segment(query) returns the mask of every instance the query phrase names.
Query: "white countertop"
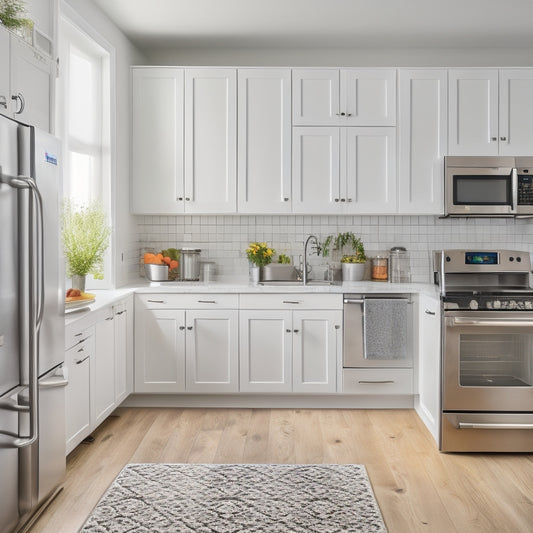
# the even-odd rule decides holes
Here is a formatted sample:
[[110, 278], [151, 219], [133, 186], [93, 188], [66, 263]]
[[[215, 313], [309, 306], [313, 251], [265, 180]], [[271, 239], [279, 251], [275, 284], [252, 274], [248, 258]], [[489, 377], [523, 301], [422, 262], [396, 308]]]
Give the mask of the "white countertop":
[[162, 293], [219, 293], [230, 293], [234, 294], [245, 293], [249, 294], [310, 293], [324, 294], [363, 293], [422, 293], [437, 298], [439, 297], [438, 288], [434, 285], [426, 283], [395, 283], [364, 281], [358, 282], [346, 282], [336, 285], [282, 285], [252, 285], [248, 280], [240, 279], [222, 279], [207, 283], [199, 282], [150, 282], [140, 278], [139, 283], [134, 283], [128, 286], [109, 290], [87, 290], [95, 295], [95, 301], [85, 307], [65, 315], [65, 322], [67, 326], [85, 317], [90, 313], [96, 311], [116, 302], [133, 293], [143, 293], [147, 294]]

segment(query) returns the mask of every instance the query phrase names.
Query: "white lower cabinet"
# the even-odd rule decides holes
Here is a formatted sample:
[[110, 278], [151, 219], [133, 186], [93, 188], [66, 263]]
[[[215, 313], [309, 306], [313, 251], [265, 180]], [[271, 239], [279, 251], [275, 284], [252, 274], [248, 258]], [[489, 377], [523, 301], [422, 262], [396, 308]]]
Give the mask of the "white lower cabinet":
[[[342, 310], [313, 310], [313, 296], [296, 297], [289, 295], [261, 295], [249, 301], [257, 309], [243, 309], [240, 313], [240, 392], [287, 393], [333, 393], [337, 391], [337, 365], [342, 353]], [[280, 303], [286, 306], [281, 309], [268, 309]], [[321, 295], [317, 297], [315, 308], [319, 307]], [[339, 303], [343, 302], [339, 295]], [[299, 310], [298, 305], [305, 309]], [[329, 303], [335, 300], [329, 299]]]
[[441, 407], [440, 399], [441, 389], [440, 377], [441, 369], [441, 330], [440, 301], [420, 293], [419, 298], [419, 342], [417, 386], [417, 395], [415, 399], [415, 408], [420, 417], [428, 428], [436, 441], [439, 442], [440, 415]]
[[66, 454], [70, 453], [82, 440], [90, 434], [91, 430], [90, 380], [91, 372], [90, 368], [94, 357], [94, 326], [85, 330], [77, 329], [71, 333], [67, 329], [67, 336], [72, 338], [71, 342], [67, 341], [67, 350], [65, 354], [65, 361], [68, 372], [68, 383], [66, 390], [65, 414], [66, 418]]
[[128, 298], [89, 314], [74, 323], [68, 325], [65, 332], [66, 348], [65, 359], [69, 377], [69, 382], [66, 388], [66, 454], [71, 451], [100, 424], [109, 416], [132, 391], [133, 367], [132, 363], [133, 333], [132, 311], [133, 305], [133, 297]]
[[[166, 295], [151, 296], [147, 295], [139, 295], [136, 300], [135, 357], [135, 392], [146, 393], [162, 393], [201, 392], [205, 393], [238, 392], [238, 311], [234, 309], [220, 309], [221, 300], [214, 296], [193, 296], [196, 301], [187, 301], [200, 309], [176, 309], [177, 305]], [[238, 300], [235, 296], [235, 308]]]

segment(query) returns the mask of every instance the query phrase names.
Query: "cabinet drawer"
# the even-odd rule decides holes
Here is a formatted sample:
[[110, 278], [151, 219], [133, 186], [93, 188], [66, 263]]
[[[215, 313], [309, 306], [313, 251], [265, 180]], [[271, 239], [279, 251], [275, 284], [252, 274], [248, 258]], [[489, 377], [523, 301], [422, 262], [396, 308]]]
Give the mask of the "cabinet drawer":
[[140, 294], [136, 295], [137, 299], [145, 308], [152, 309], [182, 309], [205, 309], [238, 308], [238, 294], [212, 294], [208, 293], [192, 294], [179, 294], [155, 293], [153, 294]]
[[411, 368], [407, 369], [367, 368], [361, 369], [343, 369], [343, 393], [348, 394], [375, 395], [398, 395], [413, 394], [413, 371]]
[[240, 309], [330, 309], [341, 310], [343, 306], [343, 294], [311, 294], [289, 293], [287, 294], [241, 294], [240, 299]]
[[84, 328], [78, 328], [74, 325], [73, 327], [67, 327], [65, 330], [65, 349], [68, 350], [73, 347], [79, 344], [87, 341], [87, 339], [94, 335], [94, 327]]
[[68, 365], [70, 366], [74, 364], [78, 365], [82, 363], [90, 357], [94, 357], [95, 342], [94, 335], [92, 334], [87, 336], [85, 335], [80, 339], [79, 343], [66, 350], [65, 355], [65, 359]]

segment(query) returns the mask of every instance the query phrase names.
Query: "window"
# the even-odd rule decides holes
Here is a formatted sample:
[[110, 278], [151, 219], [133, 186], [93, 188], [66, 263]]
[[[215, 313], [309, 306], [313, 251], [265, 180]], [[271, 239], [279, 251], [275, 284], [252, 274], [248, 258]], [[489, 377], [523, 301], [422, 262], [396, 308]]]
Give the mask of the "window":
[[[63, 194], [76, 204], [83, 205], [96, 200], [100, 201], [108, 215], [108, 224], [112, 225], [111, 208], [111, 153], [110, 140], [111, 124], [110, 101], [111, 96], [110, 77], [110, 53], [70, 20], [62, 16], [60, 20], [59, 33], [59, 54], [60, 60], [57, 109], [57, 134], [63, 141]], [[88, 280], [89, 288], [108, 288], [113, 285], [111, 262], [112, 236], [111, 243], [105, 256], [104, 281]]]

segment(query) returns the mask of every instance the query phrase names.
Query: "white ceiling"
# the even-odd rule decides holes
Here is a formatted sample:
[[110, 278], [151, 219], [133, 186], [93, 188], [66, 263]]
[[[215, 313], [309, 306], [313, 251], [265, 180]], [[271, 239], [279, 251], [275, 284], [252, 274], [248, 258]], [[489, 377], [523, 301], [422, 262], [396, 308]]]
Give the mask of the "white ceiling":
[[458, 48], [512, 48], [533, 47], [533, 0], [93, 0], [140, 49], [206, 47], [373, 48], [410, 47]]

